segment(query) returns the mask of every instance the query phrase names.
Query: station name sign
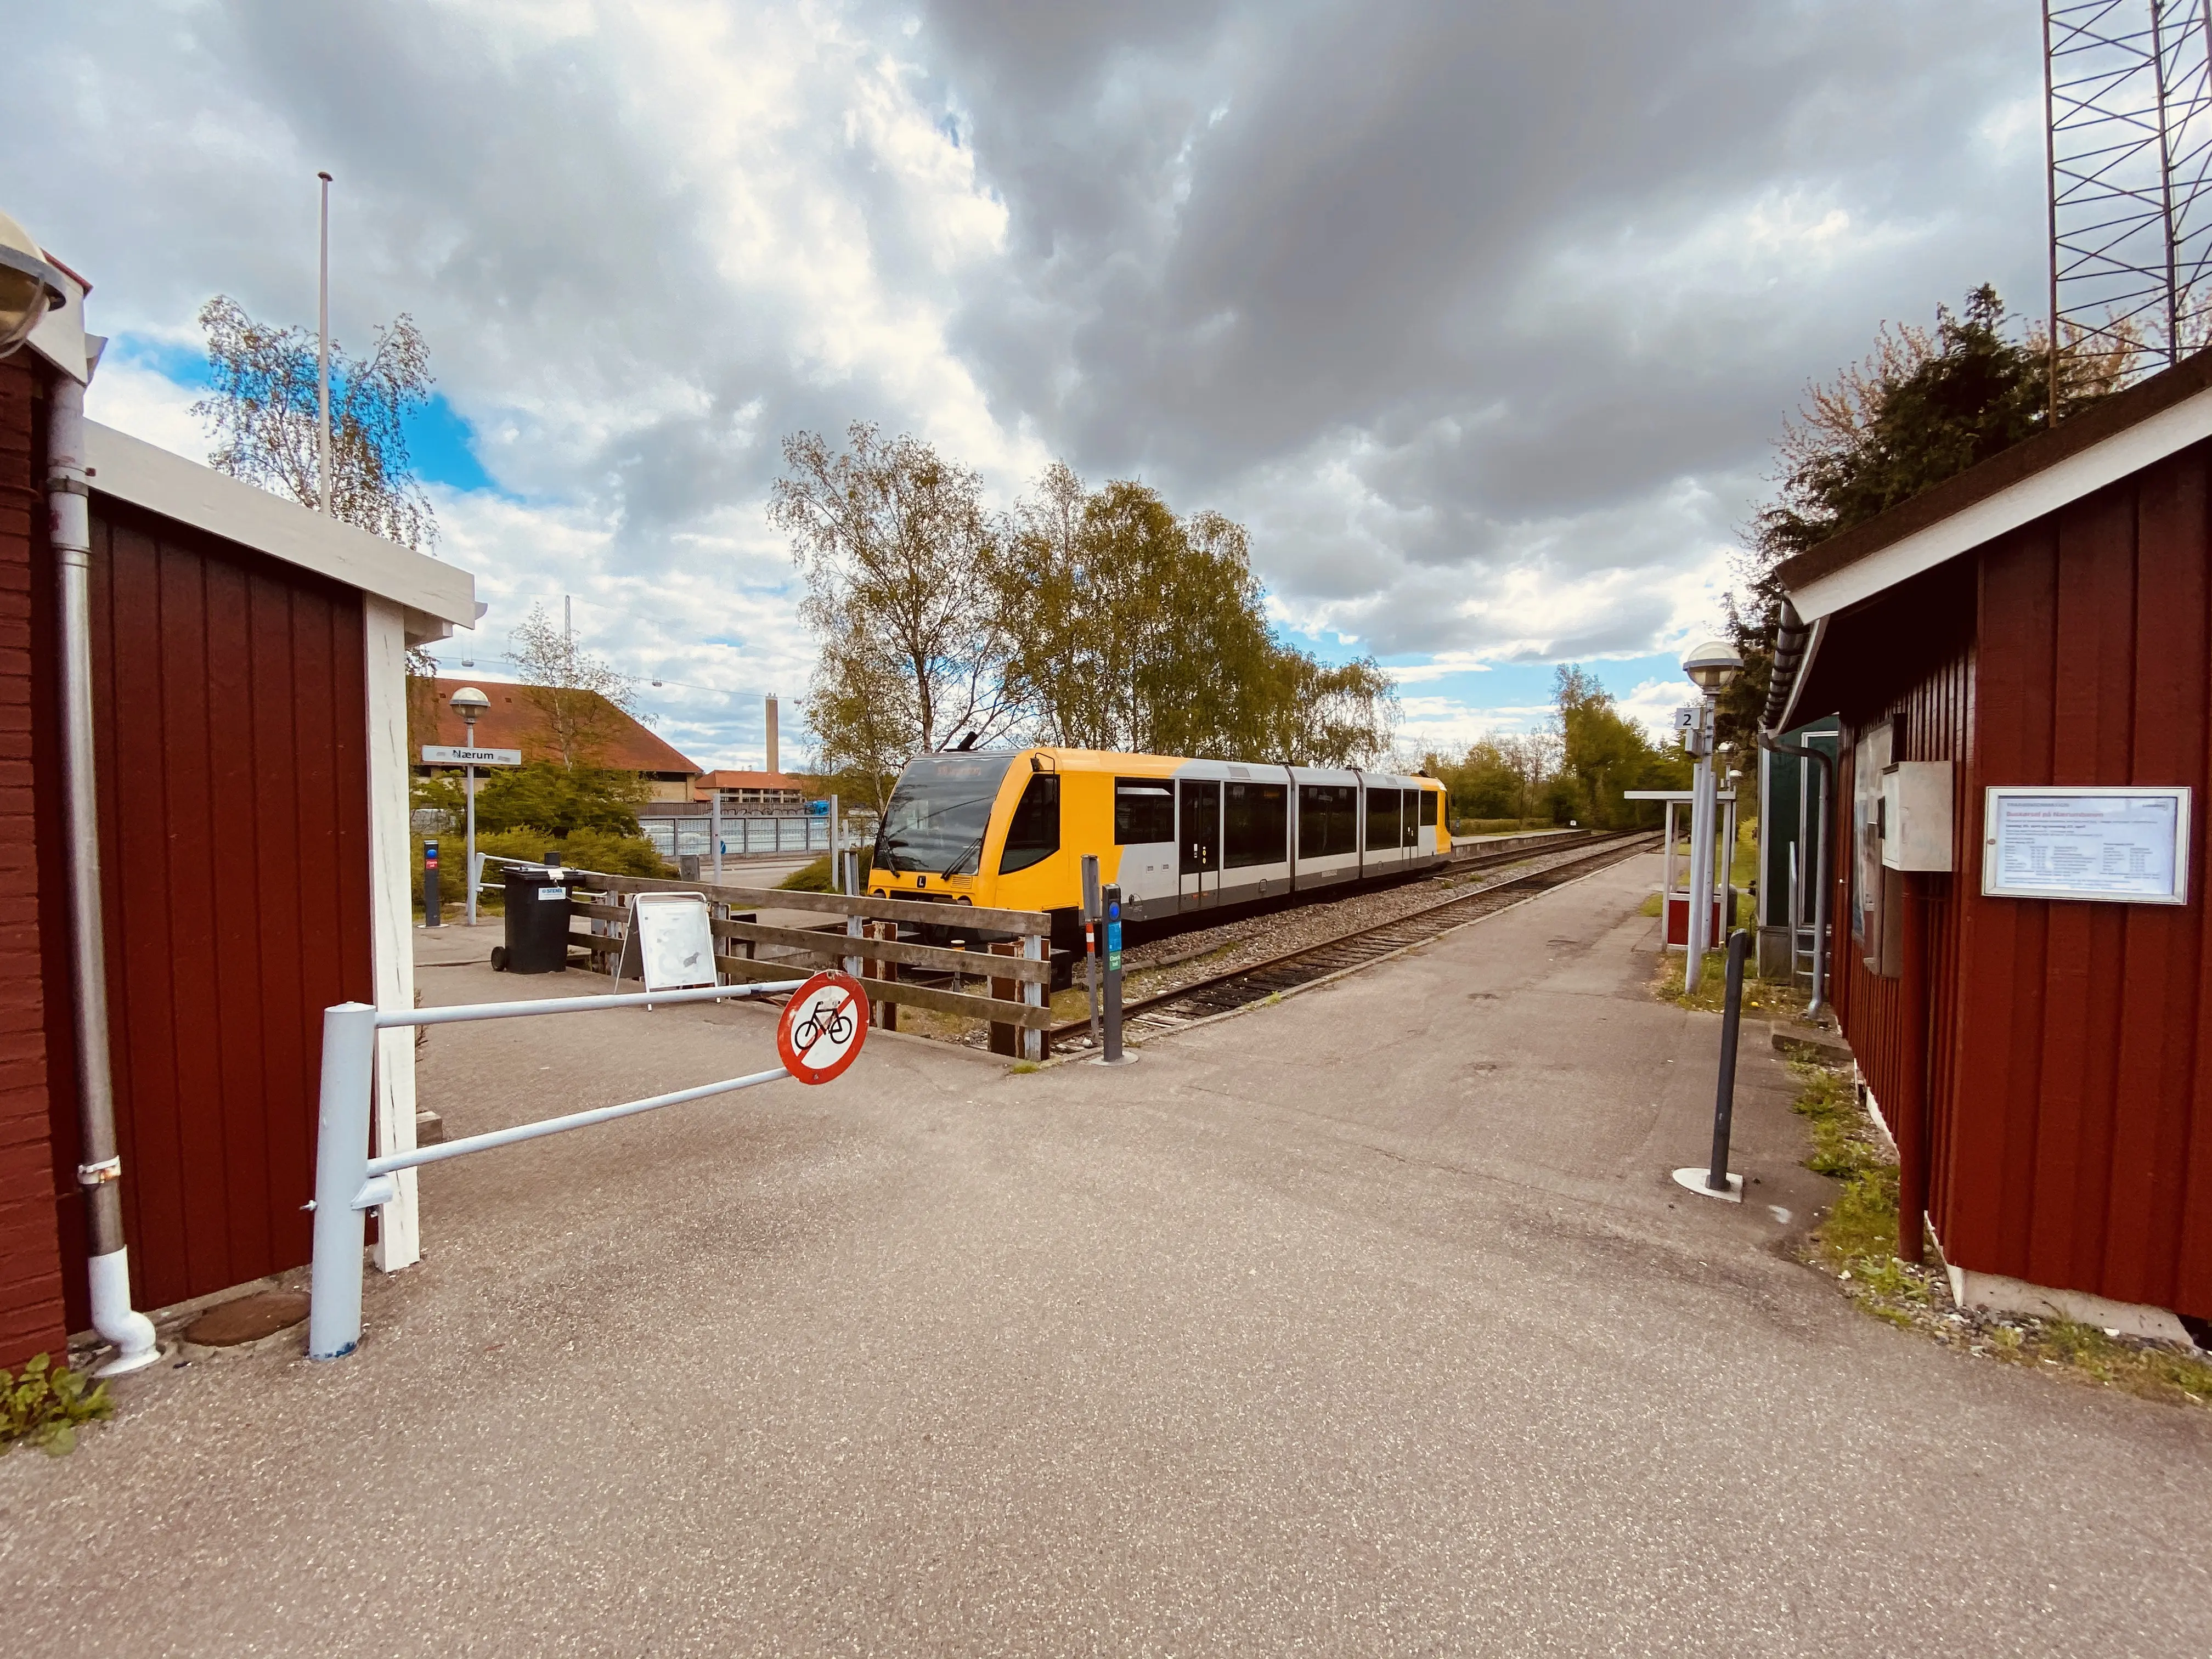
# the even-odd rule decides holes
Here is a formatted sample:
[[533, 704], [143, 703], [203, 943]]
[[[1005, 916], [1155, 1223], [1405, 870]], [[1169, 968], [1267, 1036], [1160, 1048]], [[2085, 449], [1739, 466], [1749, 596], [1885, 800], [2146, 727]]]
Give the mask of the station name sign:
[[2173, 904], [2186, 903], [2191, 791], [2186, 787], [1994, 787], [1986, 791], [1982, 891], [1992, 896]]
[[422, 763], [428, 765], [519, 766], [523, 763], [520, 750], [501, 749], [471, 749], [455, 746], [424, 745], [422, 750]]

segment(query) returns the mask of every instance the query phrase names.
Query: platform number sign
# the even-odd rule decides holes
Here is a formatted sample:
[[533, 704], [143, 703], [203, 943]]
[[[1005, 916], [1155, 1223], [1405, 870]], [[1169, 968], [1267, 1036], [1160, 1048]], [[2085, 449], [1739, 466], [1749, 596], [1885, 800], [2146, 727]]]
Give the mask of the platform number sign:
[[807, 1085], [827, 1083], [840, 1075], [861, 1051], [869, 1019], [869, 1004], [860, 984], [841, 972], [817, 974], [792, 995], [783, 1011], [776, 1034], [779, 1055], [789, 1073]]

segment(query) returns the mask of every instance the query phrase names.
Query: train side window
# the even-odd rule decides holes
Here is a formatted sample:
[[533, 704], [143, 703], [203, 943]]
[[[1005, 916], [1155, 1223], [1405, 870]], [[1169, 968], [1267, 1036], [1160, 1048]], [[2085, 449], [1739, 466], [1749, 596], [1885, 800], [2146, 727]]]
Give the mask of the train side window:
[[1393, 788], [1370, 788], [1367, 792], [1365, 847], [1367, 850], [1394, 849], [1401, 845], [1399, 799], [1401, 792]]
[[1165, 781], [1138, 779], [1116, 779], [1115, 786], [1115, 841], [1116, 845], [1148, 844], [1173, 842], [1176, 838], [1174, 819], [1174, 801], [1170, 786]]
[[1357, 791], [1353, 787], [1302, 784], [1298, 789], [1298, 855], [1303, 860], [1356, 852], [1358, 847]]
[[999, 871], [1004, 875], [1030, 867], [1060, 850], [1060, 776], [1052, 773], [1041, 773], [1031, 775], [1012, 814]]
[[1287, 856], [1287, 786], [1279, 784], [1229, 783], [1225, 807], [1225, 866], [1233, 868], [1284, 863]]
[[1421, 827], [1433, 828], [1438, 823], [1438, 791], [1424, 789], [1419, 792], [1419, 823]]

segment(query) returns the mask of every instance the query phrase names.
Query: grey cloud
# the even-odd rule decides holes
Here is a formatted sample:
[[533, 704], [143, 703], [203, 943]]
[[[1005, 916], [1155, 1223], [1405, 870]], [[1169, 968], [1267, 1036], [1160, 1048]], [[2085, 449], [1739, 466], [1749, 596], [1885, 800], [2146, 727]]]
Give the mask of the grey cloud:
[[[749, 167], [859, 222], [875, 280], [951, 309], [952, 346], [1004, 434], [1029, 433], [1089, 477], [1145, 476], [1182, 507], [1216, 506], [1251, 523], [1261, 570], [1295, 613], [1337, 617], [1378, 651], [1632, 653], [1669, 625], [1674, 592], [1749, 511], [1777, 425], [1806, 380], [1862, 352], [1878, 319], [1918, 316], [1985, 276], [2028, 301], [2040, 268], [2039, 146], [1994, 156], [1975, 135], [1990, 111], [2040, 93], [2034, 23], [1998, 0], [1529, 5], [1160, 0], [1098, 7], [926, 0], [921, 10], [859, 0], [787, 63], [799, 115]], [[504, 483], [616, 526], [615, 567], [648, 576], [680, 567], [688, 539], [757, 514], [783, 432], [866, 419], [922, 430], [933, 395], [867, 352], [830, 368], [800, 349], [817, 301], [807, 283], [732, 276], [716, 198], [685, 145], [726, 112], [636, 110], [616, 85], [634, 19], [579, 40], [543, 40], [447, 4], [333, 9], [240, 1], [70, 12], [39, 38], [19, 121], [0, 134], [8, 203], [101, 284], [94, 305], [111, 326], [173, 328], [216, 288], [277, 319], [312, 314], [314, 167], [338, 173], [337, 307], [343, 335], [404, 307], [424, 324], [447, 392], [483, 420], [487, 459]], [[848, 127], [860, 76], [890, 58], [1008, 211], [1003, 253], [947, 278], [934, 264], [935, 208]], [[1714, 225], [1767, 200], [1894, 234], [1874, 251], [1774, 252]], [[1510, 577], [1568, 584], [1631, 571], [1587, 618], [1461, 612]], [[738, 46], [797, 14], [731, 9]]]
[[[2003, 7], [1863, 4], [1781, 8], [1741, 3], [1688, 7], [1368, 6], [1310, 10], [1280, 28], [1273, 9], [1224, 9], [1203, 38], [1125, 30], [1086, 81], [1062, 68], [1052, 99], [1008, 100], [975, 127], [979, 156], [1015, 212], [1010, 259], [981, 283], [958, 336], [1003, 406], [1038, 418], [1082, 471], [1144, 473], [1191, 497], [1250, 501], [1285, 458], [1340, 447], [1364, 486], [1405, 515], [1397, 545], [1411, 567], [1456, 563], [1474, 577], [1502, 526], [1657, 499], [1684, 477], [1750, 476], [1804, 381], [1862, 352], [1878, 318], [1926, 313], [1986, 275], [2023, 298], [2032, 291], [2039, 179], [2015, 165], [1993, 177], [1973, 135], [1986, 112], [2038, 88], [2035, 32]], [[1726, 246], [1709, 270], [1673, 271], [1658, 259], [1718, 210], [1791, 191], [1916, 233], [1893, 258], [1806, 265], [1760, 291], [1731, 291]], [[947, 83], [1005, 86], [1035, 60], [1018, 16], [939, 0]], [[1373, 576], [1356, 540], [1336, 542], [1333, 561], [1310, 535], [1259, 544], [1266, 570], [1290, 600], [1334, 597]], [[1039, 183], [1038, 155], [1114, 157], [1116, 188], [1069, 191], [1057, 169]], [[1380, 641], [1391, 649], [1478, 643], [1421, 611]], [[1578, 252], [1590, 269], [1581, 292], [1547, 293], [1547, 273]], [[1151, 190], [1129, 176], [1137, 135], [1149, 141]], [[1109, 99], [1116, 81], [1149, 83], [1146, 100]], [[1721, 534], [1752, 505], [1748, 491], [1721, 510]]]

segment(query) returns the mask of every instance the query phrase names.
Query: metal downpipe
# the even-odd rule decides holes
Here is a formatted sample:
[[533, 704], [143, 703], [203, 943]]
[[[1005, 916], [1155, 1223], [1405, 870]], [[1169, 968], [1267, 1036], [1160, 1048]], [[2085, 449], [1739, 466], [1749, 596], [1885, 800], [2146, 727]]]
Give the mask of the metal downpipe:
[[160, 1359], [154, 1325], [132, 1307], [121, 1204], [109, 1042], [93, 721], [89, 575], [90, 536], [82, 385], [65, 376], [57, 380], [50, 403], [47, 484], [51, 542], [58, 563], [63, 705], [62, 728], [81, 1151], [78, 1180], [84, 1194], [91, 1307], [94, 1328], [118, 1352], [98, 1370], [104, 1376], [135, 1370]]

